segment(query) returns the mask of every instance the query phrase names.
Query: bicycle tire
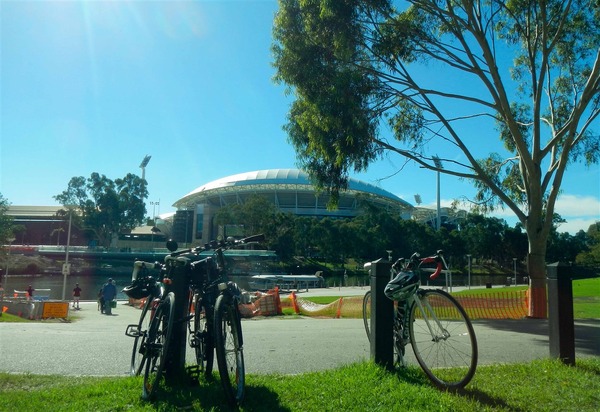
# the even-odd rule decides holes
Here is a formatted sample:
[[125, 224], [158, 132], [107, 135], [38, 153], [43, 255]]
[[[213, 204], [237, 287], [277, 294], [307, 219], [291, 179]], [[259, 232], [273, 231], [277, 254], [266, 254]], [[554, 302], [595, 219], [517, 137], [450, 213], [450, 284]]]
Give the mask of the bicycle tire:
[[[419, 290], [416, 298], [421, 300], [423, 311], [415, 301], [411, 309], [409, 327], [411, 344], [416, 357], [419, 364], [430, 380], [437, 386], [444, 389], [453, 389], [462, 388], [469, 383], [473, 376], [477, 367], [478, 355], [477, 341], [472, 324], [467, 314], [457, 301], [449, 294], [441, 290]], [[436, 332], [433, 338], [425, 318], [429, 320], [429, 326]]]
[[367, 336], [369, 343], [371, 340], [370, 328], [371, 308], [371, 291], [367, 291], [363, 298], [362, 309], [362, 313], [364, 325]]
[[206, 378], [212, 376], [214, 357], [213, 322], [213, 309], [206, 304], [206, 300], [198, 295], [195, 305], [194, 322], [193, 334], [196, 340], [194, 348], [195, 356], [195, 360], [200, 370]]
[[141, 374], [145, 361], [145, 345], [151, 319], [151, 316], [147, 316], [149, 309], [152, 304], [152, 297], [148, 297], [146, 302], [143, 307], [138, 324], [138, 334], [134, 340], [130, 365], [130, 374], [133, 376], [137, 376]]
[[173, 326], [174, 311], [173, 310], [175, 298], [173, 292], [169, 292], [165, 298], [159, 303], [151, 323], [146, 342], [146, 354], [142, 398], [148, 401], [154, 397], [161, 380], [169, 347]]
[[215, 345], [218, 367], [223, 388], [228, 402], [233, 406], [240, 405], [243, 400], [245, 393], [245, 370], [243, 352], [241, 323], [237, 306], [234, 300], [229, 296], [222, 294], [217, 298], [215, 309], [214, 329], [215, 333]]

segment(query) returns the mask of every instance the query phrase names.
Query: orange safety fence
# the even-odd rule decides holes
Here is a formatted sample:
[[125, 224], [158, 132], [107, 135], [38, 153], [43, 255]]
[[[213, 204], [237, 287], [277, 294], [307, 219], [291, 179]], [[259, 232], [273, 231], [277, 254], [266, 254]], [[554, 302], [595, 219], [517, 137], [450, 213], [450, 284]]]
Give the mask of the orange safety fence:
[[[248, 301], [248, 303], [241, 303], [239, 306], [240, 312], [242, 317], [264, 316], [272, 316], [282, 314], [282, 306], [279, 294], [279, 290], [277, 287], [266, 292], [245, 292], [244, 300]], [[129, 304], [140, 309], [144, 307], [146, 301], [146, 297], [141, 299], [129, 299]], [[193, 304], [189, 307], [192, 314], [194, 310]]]
[[463, 307], [471, 319], [520, 319], [526, 317], [528, 312], [528, 290], [520, 291], [501, 291], [484, 295], [466, 296], [454, 296]]
[[[255, 292], [247, 293], [250, 297], [250, 303], [239, 304], [242, 317], [267, 316], [281, 315], [284, 308], [291, 308], [294, 313], [305, 316], [333, 318], [362, 318], [363, 295], [345, 297], [341, 297], [328, 304], [319, 304], [306, 299], [298, 298], [294, 291], [285, 299], [281, 300], [278, 287], [266, 292]], [[463, 296], [454, 296], [465, 310], [471, 319], [522, 319], [528, 315], [528, 290], [522, 291], [500, 291], [483, 295]], [[144, 300], [129, 302], [135, 306], [142, 307]], [[441, 307], [436, 307], [436, 311], [440, 311]]]
[[282, 315], [282, 307], [279, 292], [279, 288], [277, 287], [266, 292], [253, 292], [249, 294], [250, 298], [250, 303], [243, 303], [239, 305], [241, 316], [247, 318], [257, 316], [267, 316]]
[[358, 318], [362, 317], [362, 306], [363, 296], [340, 297], [340, 298], [328, 304], [318, 304], [306, 299], [298, 298], [294, 291], [288, 296], [295, 313], [301, 315], [317, 317], [350, 318]]
[[[509, 291], [507, 292], [499, 292], [478, 296], [455, 296], [468, 315], [472, 319], [520, 319], [527, 316], [527, 291]], [[362, 318], [362, 310], [363, 296], [341, 297], [328, 304], [318, 304], [306, 299], [298, 298], [293, 291], [289, 296], [289, 300], [295, 313], [306, 316], [338, 318]], [[439, 311], [440, 307], [435, 308]]]

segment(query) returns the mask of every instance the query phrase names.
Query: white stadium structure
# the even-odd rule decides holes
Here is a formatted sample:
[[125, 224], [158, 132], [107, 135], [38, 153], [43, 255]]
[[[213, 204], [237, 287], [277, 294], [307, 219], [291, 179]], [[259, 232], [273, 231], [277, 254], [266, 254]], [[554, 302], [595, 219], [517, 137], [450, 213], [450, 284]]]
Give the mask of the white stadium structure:
[[214, 221], [215, 213], [224, 206], [243, 203], [248, 197], [256, 195], [263, 196], [284, 212], [292, 213], [299, 216], [330, 217], [353, 217], [360, 213], [357, 200], [361, 195], [369, 201], [396, 212], [406, 219], [410, 219], [414, 208], [411, 204], [377, 186], [350, 178], [347, 190], [340, 193], [338, 209], [331, 211], [326, 209], [330, 196], [326, 193], [317, 193], [307, 174], [299, 169], [269, 169], [237, 174], [216, 180], [199, 187], [184, 196], [172, 205], [177, 208], [173, 223], [173, 237], [180, 241], [196, 243], [203, 243], [215, 238], [219, 233]]

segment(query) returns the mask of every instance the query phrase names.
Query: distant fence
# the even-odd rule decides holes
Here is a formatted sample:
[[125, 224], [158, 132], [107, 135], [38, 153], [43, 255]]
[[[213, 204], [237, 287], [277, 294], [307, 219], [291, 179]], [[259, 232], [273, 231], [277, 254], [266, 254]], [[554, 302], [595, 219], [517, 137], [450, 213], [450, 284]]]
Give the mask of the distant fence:
[[[471, 319], [520, 319], [527, 316], [527, 291], [508, 291], [506, 292], [495, 292], [483, 295], [469, 296], [454, 296], [463, 307]], [[298, 298], [295, 293], [291, 293], [288, 299], [282, 299], [282, 307], [290, 306], [296, 314], [315, 317], [342, 318], [362, 318], [362, 296], [341, 297], [328, 304], [318, 304], [302, 298]]]
[[483, 295], [475, 296], [454, 296], [463, 307], [471, 319], [520, 319], [526, 317], [528, 312], [527, 300], [527, 290], [519, 291], [501, 291]]
[[[328, 304], [319, 304], [303, 298], [298, 298], [294, 291], [289, 296], [280, 298], [280, 292], [277, 287], [265, 293], [259, 292], [252, 293], [252, 302], [241, 304], [240, 309], [243, 317], [282, 315], [284, 309], [290, 310], [297, 314], [305, 316], [331, 318], [362, 318], [363, 295], [346, 297], [341, 297]], [[454, 296], [463, 307], [471, 319], [520, 319], [527, 316], [527, 291], [499, 291], [483, 295], [469, 296]], [[131, 303], [142, 308], [143, 300], [129, 303]]]

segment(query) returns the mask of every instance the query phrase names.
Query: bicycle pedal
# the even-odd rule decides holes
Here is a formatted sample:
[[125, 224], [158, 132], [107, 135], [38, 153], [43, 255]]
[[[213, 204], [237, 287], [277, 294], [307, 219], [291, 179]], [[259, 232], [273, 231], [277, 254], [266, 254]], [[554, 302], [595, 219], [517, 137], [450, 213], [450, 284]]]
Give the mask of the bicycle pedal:
[[125, 333], [126, 336], [133, 337], [135, 338], [141, 336], [141, 333], [139, 329], [139, 325], [135, 324], [131, 324], [127, 326]]
[[199, 380], [200, 374], [200, 369], [198, 365], [191, 365], [193, 366], [188, 366], [186, 367], [186, 371], [190, 379], [197, 381]]
[[191, 348], [195, 348], [199, 347], [200, 343], [198, 339], [194, 337], [192, 337], [189, 341], [189, 345]]

